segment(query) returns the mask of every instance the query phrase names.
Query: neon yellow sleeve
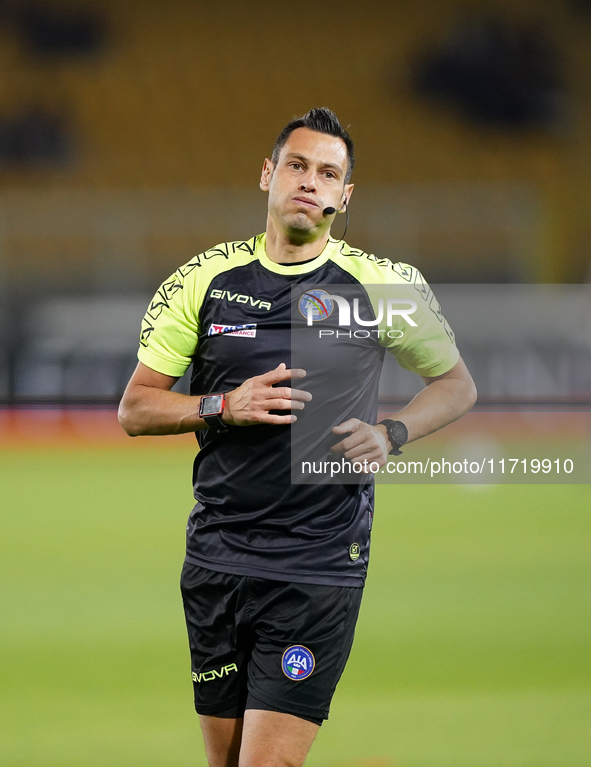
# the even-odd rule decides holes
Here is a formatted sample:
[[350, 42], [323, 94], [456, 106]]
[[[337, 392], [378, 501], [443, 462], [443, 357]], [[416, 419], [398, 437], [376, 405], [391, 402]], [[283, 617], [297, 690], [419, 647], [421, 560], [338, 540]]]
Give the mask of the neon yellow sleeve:
[[[420, 272], [413, 266], [401, 262], [393, 263], [390, 259], [381, 258], [350, 247], [343, 243], [334, 260], [365, 287], [378, 317], [378, 302], [381, 297], [384, 304], [384, 318], [380, 325], [380, 341], [396, 358], [401, 367], [423, 376], [432, 377], [444, 374], [453, 368], [459, 359], [454, 334], [442, 314], [440, 306], [431, 289]], [[392, 326], [388, 326], [387, 305], [388, 298], [401, 299], [403, 306], [405, 300], [415, 303], [416, 307], [410, 316], [416, 325], [411, 325], [400, 316]], [[395, 332], [388, 334], [389, 330], [402, 332], [402, 336]], [[397, 286], [398, 290], [392, 290], [391, 286]]]
[[195, 275], [197, 262], [195, 259], [179, 269], [161, 285], [151, 302], [142, 322], [138, 359], [144, 364], [157, 372], [174, 377], [181, 377], [190, 365], [198, 344], [199, 328], [199, 304], [195, 295]]
[[[459, 352], [456, 346], [454, 334], [443, 316], [440, 306], [432, 290], [420, 272], [407, 264], [397, 263], [390, 274], [397, 275], [387, 282], [391, 284], [406, 285], [404, 296], [416, 304], [416, 308], [407, 318], [399, 317], [393, 327], [403, 333], [399, 338], [391, 338], [384, 334], [384, 344], [390, 353], [394, 354], [401, 367], [423, 376], [432, 377], [439, 376], [451, 370], [459, 360]], [[410, 324], [409, 320], [414, 321], [414, 325]]]
[[220, 244], [198, 255], [182, 266], [167, 280], [162, 284], [150, 304], [142, 322], [138, 359], [153, 370], [174, 377], [181, 377], [191, 364], [198, 345], [199, 336], [201, 332], [199, 314], [211, 281], [222, 273], [247, 264], [256, 259], [256, 248], [261, 247], [262, 239], [260, 235], [248, 241], [238, 241]]

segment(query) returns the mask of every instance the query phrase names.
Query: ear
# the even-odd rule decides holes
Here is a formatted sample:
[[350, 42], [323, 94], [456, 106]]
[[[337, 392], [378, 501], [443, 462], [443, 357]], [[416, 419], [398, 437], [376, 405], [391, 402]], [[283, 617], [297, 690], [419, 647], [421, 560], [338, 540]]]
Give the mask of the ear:
[[270, 159], [266, 158], [263, 165], [259, 187], [264, 191], [269, 191], [269, 185], [272, 174], [274, 169], [274, 165]]
[[346, 206], [348, 206], [350, 201], [351, 196], [353, 192], [354, 184], [347, 184], [344, 188], [343, 195], [343, 199], [341, 205], [338, 210], [338, 212], [345, 212]]

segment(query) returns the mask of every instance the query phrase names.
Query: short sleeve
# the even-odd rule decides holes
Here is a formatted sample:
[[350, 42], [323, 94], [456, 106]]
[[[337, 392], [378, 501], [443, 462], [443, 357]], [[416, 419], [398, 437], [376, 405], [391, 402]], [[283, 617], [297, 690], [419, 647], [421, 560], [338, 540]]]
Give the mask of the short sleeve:
[[198, 345], [199, 330], [198, 311], [194, 295], [193, 270], [188, 270], [186, 264], [160, 286], [151, 302], [142, 322], [138, 359], [144, 364], [157, 372], [174, 377], [181, 377], [190, 365]]
[[408, 265], [400, 264], [407, 274], [412, 270], [412, 278], [405, 294], [417, 306], [412, 313], [401, 315], [390, 333], [383, 333], [384, 345], [396, 358], [401, 367], [422, 376], [435, 377], [444, 374], [453, 368], [459, 359], [459, 352], [456, 346], [454, 334], [444, 317], [439, 304], [432, 290], [418, 270]]

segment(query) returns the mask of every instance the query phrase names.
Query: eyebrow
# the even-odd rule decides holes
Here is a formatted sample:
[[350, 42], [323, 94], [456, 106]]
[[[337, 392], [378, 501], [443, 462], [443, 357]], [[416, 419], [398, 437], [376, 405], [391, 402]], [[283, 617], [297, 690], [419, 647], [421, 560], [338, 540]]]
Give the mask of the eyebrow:
[[[319, 163], [324, 167], [333, 169], [337, 171], [342, 174], [344, 172], [342, 168], [338, 165], [333, 163], [326, 162]], [[289, 153], [286, 159], [291, 158], [301, 160], [307, 164], [310, 162], [309, 159], [304, 156], [297, 153]]]

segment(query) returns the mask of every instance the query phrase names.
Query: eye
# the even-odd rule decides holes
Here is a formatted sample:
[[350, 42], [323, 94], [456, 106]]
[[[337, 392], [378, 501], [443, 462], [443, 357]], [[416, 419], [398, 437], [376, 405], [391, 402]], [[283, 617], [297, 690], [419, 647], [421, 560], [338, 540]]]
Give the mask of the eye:
[[290, 164], [290, 167], [294, 169], [294, 170], [298, 170], [302, 168], [302, 166], [301, 164], [297, 162], [294, 162]]
[[327, 178], [332, 179], [336, 178], [336, 176], [333, 172], [329, 171], [325, 171], [325, 174], [324, 174]]

